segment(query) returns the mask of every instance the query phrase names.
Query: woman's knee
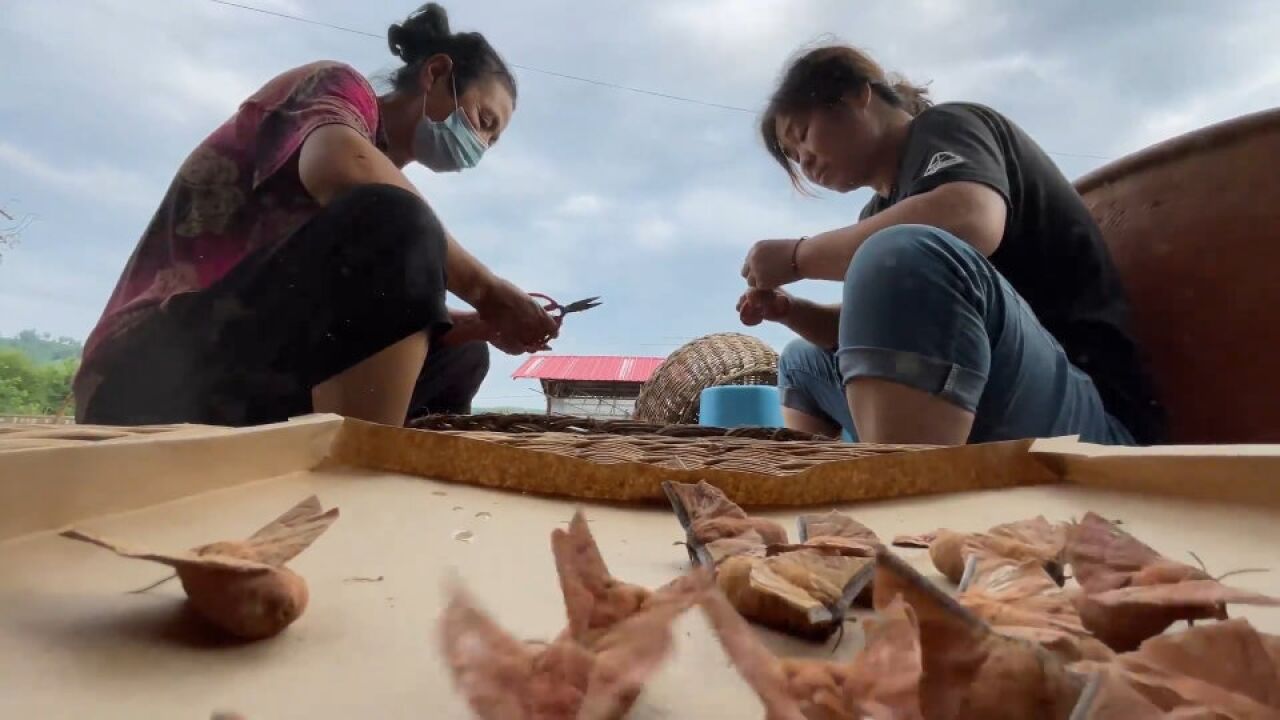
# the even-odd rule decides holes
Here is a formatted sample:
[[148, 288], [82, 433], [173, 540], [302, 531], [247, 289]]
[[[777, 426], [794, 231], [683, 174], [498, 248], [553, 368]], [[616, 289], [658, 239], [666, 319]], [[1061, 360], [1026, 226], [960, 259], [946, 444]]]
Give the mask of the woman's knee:
[[868, 313], [887, 313], [892, 316], [909, 315], [912, 310], [929, 313], [962, 306], [971, 306], [984, 312], [990, 295], [999, 285], [998, 274], [979, 251], [945, 230], [925, 225], [898, 225], [875, 233], [857, 250], [846, 274], [842, 304], [851, 311], [842, 315], [842, 325]]
[[857, 252], [845, 280], [839, 332], [839, 365], [844, 382], [864, 377], [880, 378], [930, 393], [948, 395], [971, 411], [981, 393], [990, 370], [992, 329], [999, 326], [991, 309], [1000, 301], [989, 291], [997, 286], [998, 277], [979, 252], [946, 231], [927, 226], [901, 225], [873, 234]]
[[923, 270], [951, 263], [977, 251], [949, 232], [933, 226], [904, 224], [889, 227], [875, 233], [865, 240], [854, 255], [846, 274], [846, 282], [890, 274]]
[[458, 348], [460, 352], [460, 363], [469, 369], [466, 386], [473, 391], [477, 391], [490, 370], [491, 360], [490, 347], [487, 342], [479, 341], [468, 343]]
[[797, 385], [797, 375], [807, 374], [812, 375], [824, 375], [824, 367], [830, 363], [831, 353], [805, 340], [797, 338], [788, 343], [779, 356], [778, 365], [779, 385]]
[[851, 426], [845, 406], [843, 385], [840, 380], [833, 353], [803, 339], [795, 339], [787, 345], [779, 357], [779, 391], [785, 417], [787, 409], [819, 421], [822, 426], [820, 429], [807, 424], [801, 426], [789, 422], [788, 427], [830, 435], [836, 427], [843, 427], [846, 422]]
[[384, 282], [399, 285], [407, 300], [434, 303], [447, 291], [447, 239], [443, 226], [435, 214], [419, 196], [400, 187], [384, 184], [367, 184], [352, 188], [337, 198], [325, 211], [336, 213], [336, 221], [342, 228], [345, 261], [352, 269], [359, 268], [371, 277], [382, 277]]
[[384, 257], [403, 254], [409, 257], [444, 259], [447, 244], [446, 235], [442, 224], [432, 209], [416, 194], [398, 186], [381, 183], [371, 183], [354, 186], [333, 199], [327, 210], [345, 219], [351, 229], [361, 235], [359, 244]]

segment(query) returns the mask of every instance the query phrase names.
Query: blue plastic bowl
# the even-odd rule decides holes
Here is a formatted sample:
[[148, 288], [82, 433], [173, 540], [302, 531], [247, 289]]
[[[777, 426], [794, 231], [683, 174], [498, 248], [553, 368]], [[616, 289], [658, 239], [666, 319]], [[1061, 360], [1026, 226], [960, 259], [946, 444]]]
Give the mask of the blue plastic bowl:
[[706, 426], [731, 428], [736, 427], [751, 426], [780, 428], [784, 426], [778, 389], [776, 386], [746, 385], [709, 387], [703, 390], [700, 396], [700, 424]]

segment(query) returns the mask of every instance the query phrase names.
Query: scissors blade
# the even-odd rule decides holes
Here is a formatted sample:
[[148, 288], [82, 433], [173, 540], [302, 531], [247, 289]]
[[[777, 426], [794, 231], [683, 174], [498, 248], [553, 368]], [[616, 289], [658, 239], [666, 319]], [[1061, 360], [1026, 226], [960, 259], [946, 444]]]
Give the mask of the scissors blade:
[[579, 312], [594, 308], [600, 305], [600, 297], [592, 297], [573, 302], [563, 307], [563, 312], [567, 314], [570, 313]]

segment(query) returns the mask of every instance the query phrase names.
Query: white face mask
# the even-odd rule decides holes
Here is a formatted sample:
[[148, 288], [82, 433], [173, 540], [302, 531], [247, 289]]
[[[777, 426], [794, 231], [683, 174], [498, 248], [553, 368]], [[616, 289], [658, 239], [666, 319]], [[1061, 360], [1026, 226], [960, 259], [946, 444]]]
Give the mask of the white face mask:
[[423, 115], [416, 127], [413, 142], [413, 153], [416, 160], [433, 171], [440, 172], [454, 172], [473, 167], [478, 163], [487, 148], [460, 107], [453, 78], [451, 74], [455, 104], [455, 110], [443, 121], [434, 121], [425, 115], [425, 96]]

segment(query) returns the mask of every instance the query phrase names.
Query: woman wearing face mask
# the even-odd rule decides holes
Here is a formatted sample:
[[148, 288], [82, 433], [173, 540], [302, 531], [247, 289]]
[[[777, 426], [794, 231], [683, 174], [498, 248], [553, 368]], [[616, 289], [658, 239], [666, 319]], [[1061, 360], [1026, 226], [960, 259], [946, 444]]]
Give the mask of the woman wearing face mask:
[[[444, 9], [431, 3], [388, 31], [389, 45], [405, 64], [393, 73], [391, 91], [379, 96], [364, 77], [340, 62], [320, 62], [289, 70], [268, 82], [187, 157], [133, 254], [87, 346], [75, 387], [80, 422], [123, 424], [186, 422], [244, 425], [283, 420], [306, 412], [330, 412], [390, 424], [402, 424], [413, 395], [450, 396], [430, 362], [456, 348], [490, 342], [513, 354], [540, 349], [557, 334], [557, 322], [521, 289], [493, 274], [451, 236], [400, 169], [415, 161], [441, 174], [473, 167], [498, 141], [516, 107], [516, 83], [505, 63], [480, 33], [451, 33]], [[474, 307], [476, 312], [451, 312], [445, 305], [446, 289]]]
[[[950, 103], [931, 107], [924, 90], [887, 77], [873, 60], [853, 48], [838, 46], [810, 50], [789, 65], [763, 116], [761, 131], [767, 149], [798, 186], [805, 181], [841, 193], [867, 187], [876, 191], [857, 223], [809, 237], [760, 241], [750, 251], [742, 272], [750, 287], [738, 304], [742, 320], [750, 326], [765, 320], [782, 322], [802, 337], [784, 350], [779, 371], [785, 417], [790, 427], [833, 435], [842, 429], [864, 442], [947, 444], [1077, 434], [1087, 441], [1121, 444], [1159, 442], [1164, 419], [1130, 332], [1127, 303], [1099, 230], [1071, 185], [1030, 137], [997, 111], [976, 104]], [[843, 281], [843, 302], [828, 307], [794, 297], [780, 288], [803, 278]]]

